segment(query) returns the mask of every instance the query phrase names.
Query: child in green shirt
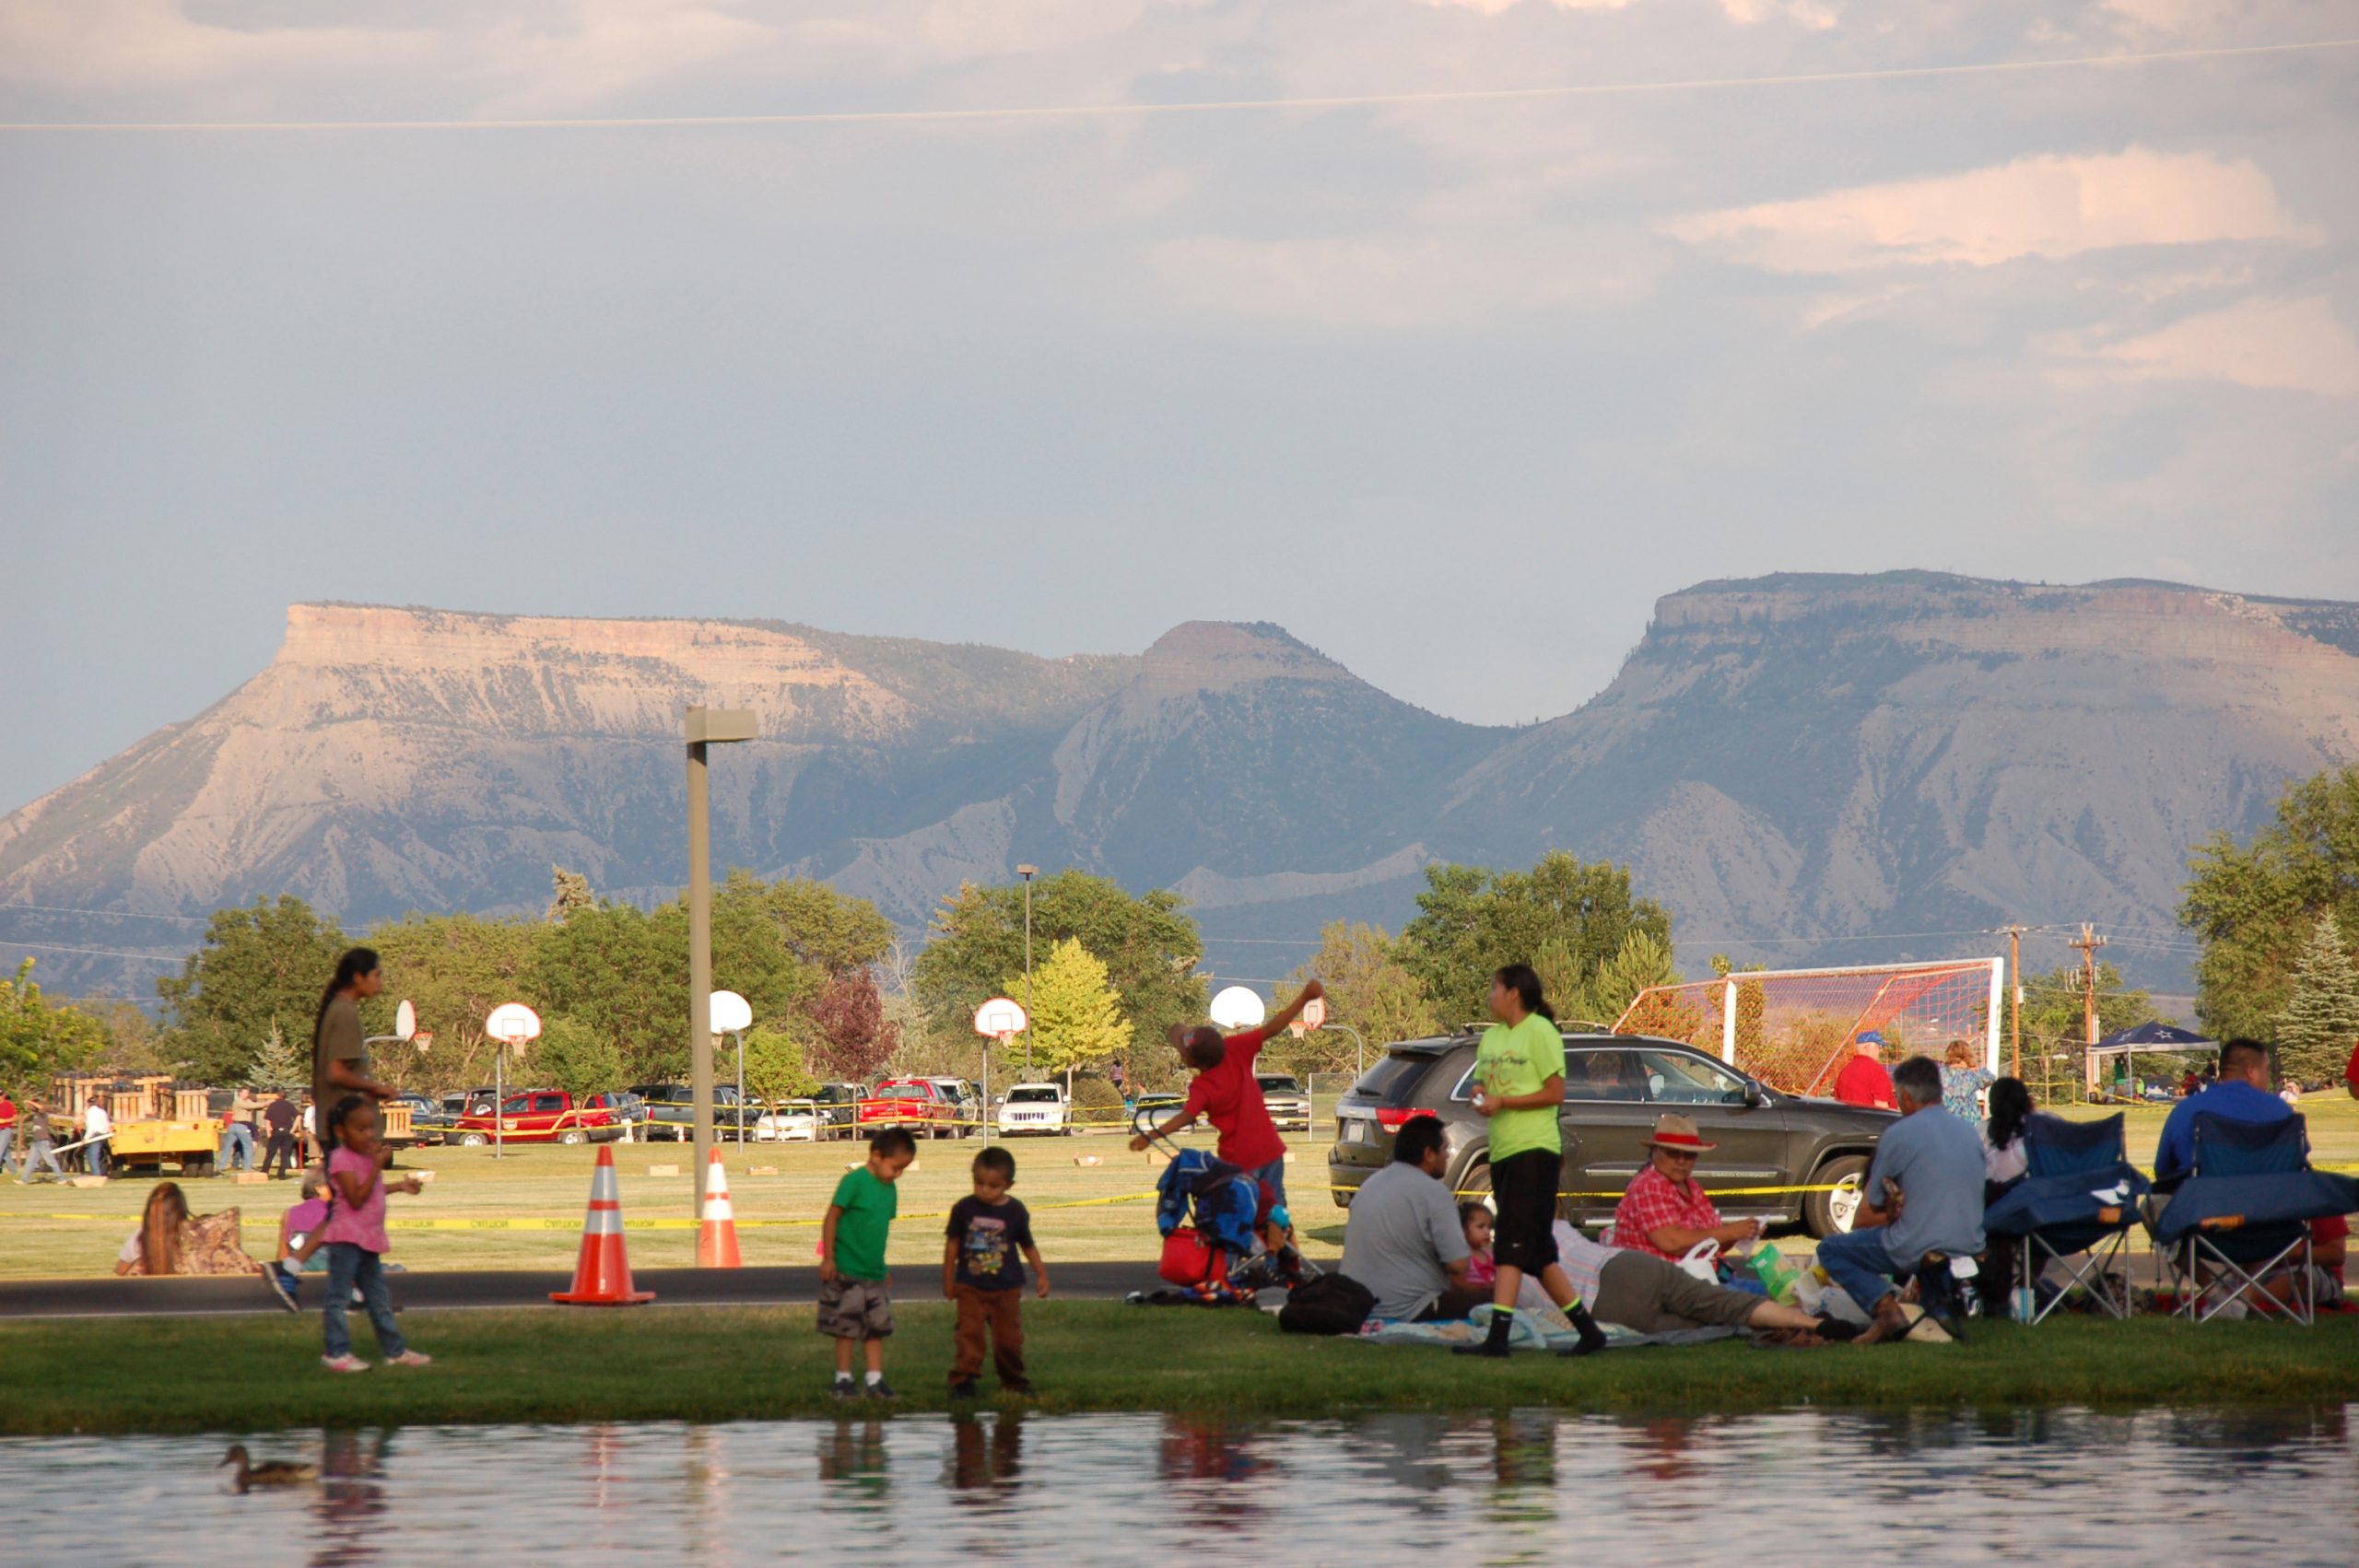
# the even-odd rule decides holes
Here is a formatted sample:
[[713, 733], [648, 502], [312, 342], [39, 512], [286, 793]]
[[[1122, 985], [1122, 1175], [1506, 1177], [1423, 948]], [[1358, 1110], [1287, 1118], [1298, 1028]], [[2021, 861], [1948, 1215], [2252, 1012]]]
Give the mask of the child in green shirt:
[[871, 1138], [866, 1164], [846, 1173], [837, 1188], [822, 1225], [821, 1283], [817, 1305], [817, 1330], [837, 1340], [834, 1394], [844, 1400], [859, 1397], [851, 1374], [854, 1344], [864, 1345], [867, 1395], [887, 1400], [895, 1397], [882, 1374], [883, 1341], [895, 1330], [886, 1255], [890, 1225], [898, 1211], [897, 1179], [916, 1156], [915, 1141], [908, 1129], [896, 1127], [880, 1129]]

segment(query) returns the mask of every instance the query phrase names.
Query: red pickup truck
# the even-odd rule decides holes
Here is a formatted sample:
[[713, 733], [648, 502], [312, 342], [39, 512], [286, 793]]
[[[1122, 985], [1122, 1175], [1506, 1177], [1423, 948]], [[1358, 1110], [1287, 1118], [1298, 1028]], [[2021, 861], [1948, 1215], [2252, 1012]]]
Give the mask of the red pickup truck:
[[860, 1101], [856, 1109], [856, 1124], [863, 1135], [887, 1126], [907, 1127], [913, 1135], [938, 1139], [957, 1137], [957, 1106], [938, 1083], [921, 1078], [897, 1078], [881, 1081], [869, 1096]]
[[623, 1137], [627, 1127], [611, 1110], [583, 1106], [568, 1092], [538, 1089], [511, 1094], [500, 1105], [499, 1117], [477, 1113], [463, 1116], [446, 1136], [446, 1142], [467, 1147], [481, 1147], [496, 1141], [522, 1142], [551, 1141], [566, 1144], [610, 1141]]

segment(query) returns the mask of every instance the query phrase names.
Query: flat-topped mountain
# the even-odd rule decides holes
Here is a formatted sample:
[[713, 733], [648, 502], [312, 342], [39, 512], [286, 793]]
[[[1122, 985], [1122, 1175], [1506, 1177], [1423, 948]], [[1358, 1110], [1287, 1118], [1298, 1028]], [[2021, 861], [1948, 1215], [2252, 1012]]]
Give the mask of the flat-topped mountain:
[[[1683, 941], [1778, 962], [1989, 950], [1964, 933], [2010, 919], [2166, 929], [2193, 841], [2259, 820], [2285, 778], [2359, 758], [2359, 608], [2128, 581], [2060, 589], [1914, 572], [1716, 581], [1668, 596], [1614, 683], [1572, 715], [1521, 730], [1468, 726], [1391, 698], [1273, 626], [1189, 623], [1138, 655], [1057, 659], [769, 623], [505, 616], [341, 605], [294, 605], [278, 657], [230, 696], [0, 821], [0, 935], [67, 946], [148, 946], [92, 909], [193, 914], [261, 893], [297, 892], [357, 924], [410, 908], [537, 909], [556, 861], [625, 896], [669, 897], [683, 877], [680, 711], [694, 702], [754, 708], [763, 738], [715, 757], [716, 854], [726, 863], [827, 876], [914, 928], [961, 878], [1005, 879], [1021, 860], [1188, 892], [1213, 936], [1309, 936], [1336, 915], [1402, 920], [1431, 858], [1524, 864], [1552, 846], [1633, 861], [1645, 888], [1674, 907]], [[42, 966], [57, 981], [131, 981], [148, 973], [58, 954]]]

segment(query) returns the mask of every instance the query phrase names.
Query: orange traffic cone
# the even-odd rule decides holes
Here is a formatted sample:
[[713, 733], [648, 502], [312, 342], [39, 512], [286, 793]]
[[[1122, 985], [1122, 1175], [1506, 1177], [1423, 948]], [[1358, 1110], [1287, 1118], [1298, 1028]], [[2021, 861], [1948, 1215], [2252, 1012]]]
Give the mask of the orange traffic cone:
[[722, 1152], [718, 1147], [711, 1150], [707, 1174], [698, 1250], [698, 1268], [740, 1268], [742, 1263]]
[[622, 1227], [617, 1182], [610, 1145], [600, 1146], [574, 1282], [569, 1292], [551, 1293], [550, 1300], [558, 1304], [601, 1305], [638, 1305], [653, 1300], [655, 1293], [634, 1291]]

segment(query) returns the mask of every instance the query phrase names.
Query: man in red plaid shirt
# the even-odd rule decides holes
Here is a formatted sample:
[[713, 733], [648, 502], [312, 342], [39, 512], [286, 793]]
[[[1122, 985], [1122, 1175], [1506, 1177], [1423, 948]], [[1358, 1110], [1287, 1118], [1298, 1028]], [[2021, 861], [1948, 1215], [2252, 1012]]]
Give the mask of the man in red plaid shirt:
[[1679, 1261], [1702, 1240], [1710, 1239], [1723, 1248], [1759, 1235], [1762, 1226], [1757, 1219], [1724, 1222], [1693, 1174], [1699, 1155], [1719, 1146], [1702, 1140], [1693, 1118], [1670, 1113], [1660, 1117], [1649, 1145], [1649, 1164], [1633, 1178], [1618, 1205], [1614, 1223], [1614, 1245]]

